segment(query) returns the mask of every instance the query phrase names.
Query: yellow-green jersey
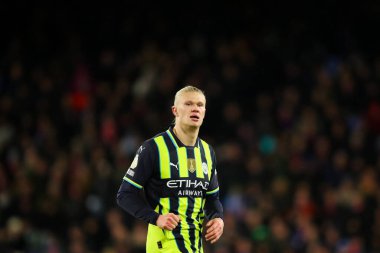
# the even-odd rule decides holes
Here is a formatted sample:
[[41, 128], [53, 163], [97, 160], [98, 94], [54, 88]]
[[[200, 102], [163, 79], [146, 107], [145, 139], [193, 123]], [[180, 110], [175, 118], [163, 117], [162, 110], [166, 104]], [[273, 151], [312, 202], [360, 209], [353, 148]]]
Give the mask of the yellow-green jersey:
[[[118, 204], [130, 214], [149, 223], [147, 242], [147, 252], [203, 252], [202, 245], [202, 226], [204, 218], [211, 219], [218, 217], [223, 218], [223, 209], [219, 199], [219, 189], [217, 177], [215, 152], [211, 146], [199, 138], [194, 146], [186, 146], [180, 142], [173, 132], [172, 127], [167, 130], [144, 142], [138, 150], [132, 163], [125, 175], [117, 196]], [[163, 230], [155, 225], [159, 214], [175, 213], [181, 217], [181, 222], [173, 231]], [[139, 194], [143, 190], [146, 200], [142, 199]]]

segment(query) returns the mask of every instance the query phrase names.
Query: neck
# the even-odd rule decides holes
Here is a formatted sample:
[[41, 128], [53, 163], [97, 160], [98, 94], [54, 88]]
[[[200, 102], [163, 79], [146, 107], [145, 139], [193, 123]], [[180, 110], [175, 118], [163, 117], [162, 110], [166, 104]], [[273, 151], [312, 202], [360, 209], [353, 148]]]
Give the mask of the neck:
[[199, 128], [195, 128], [187, 127], [189, 128], [178, 126], [180, 125], [176, 125], [173, 127], [173, 131], [177, 137], [184, 145], [189, 146], [194, 146], [196, 142], [198, 136], [199, 130]]

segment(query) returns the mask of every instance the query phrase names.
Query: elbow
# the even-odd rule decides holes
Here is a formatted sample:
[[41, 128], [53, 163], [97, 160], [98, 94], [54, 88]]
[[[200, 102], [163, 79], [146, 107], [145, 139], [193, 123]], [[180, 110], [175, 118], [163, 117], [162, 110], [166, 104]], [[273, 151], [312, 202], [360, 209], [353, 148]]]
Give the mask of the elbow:
[[116, 201], [117, 205], [127, 212], [131, 213], [133, 209], [133, 207], [138, 200], [138, 189], [128, 184], [122, 184], [122, 185], [118, 191], [116, 197]]
[[128, 212], [130, 212], [129, 211], [133, 205], [133, 200], [134, 198], [133, 193], [132, 193], [128, 191], [119, 191], [117, 194], [116, 198], [116, 202], [119, 207]]
[[124, 199], [124, 195], [122, 191], [121, 193], [120, 190], [117, 194], [116, 198], [116, 202], [118, 206], [123, 207], [122, 200]]

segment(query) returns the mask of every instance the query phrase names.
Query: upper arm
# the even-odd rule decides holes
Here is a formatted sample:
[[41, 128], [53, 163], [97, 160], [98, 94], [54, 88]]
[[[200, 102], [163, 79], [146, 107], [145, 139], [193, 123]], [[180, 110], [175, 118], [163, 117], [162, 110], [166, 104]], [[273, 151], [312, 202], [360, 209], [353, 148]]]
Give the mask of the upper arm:
[[151, 142], [145, 141], [139, 148], [136, 153], [134, 158], [122, 180], [126, 181], [137, 188], [142, 189], [145, 185], [152, 175], [154, 169], [155, 161], [155, 152], [156, 154], [155, 146]]

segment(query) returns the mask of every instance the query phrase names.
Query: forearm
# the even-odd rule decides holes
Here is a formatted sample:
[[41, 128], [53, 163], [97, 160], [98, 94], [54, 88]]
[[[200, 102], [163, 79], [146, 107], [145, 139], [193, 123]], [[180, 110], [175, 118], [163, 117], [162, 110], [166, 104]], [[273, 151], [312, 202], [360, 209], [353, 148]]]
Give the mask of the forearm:
[[206, 200], [205, 206], [205, 210], [206, 218], [209, 220], [216, 218], [222, 218], [223, 220], [223, 207], [217, 195], [213, 196], [209, 196]]
[[159, 214], [154, 211], [142, 197], [139, 192], [140, 190], [133, 187], [135, 186], [127, 185], [130, 183], [123, 182], [118, 192], [117, 197], [117, 204], [124, 210], [133, 216], [148, 223], [155, 225]]

